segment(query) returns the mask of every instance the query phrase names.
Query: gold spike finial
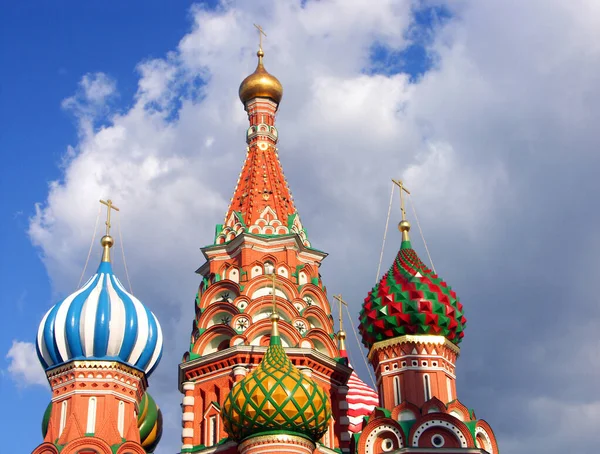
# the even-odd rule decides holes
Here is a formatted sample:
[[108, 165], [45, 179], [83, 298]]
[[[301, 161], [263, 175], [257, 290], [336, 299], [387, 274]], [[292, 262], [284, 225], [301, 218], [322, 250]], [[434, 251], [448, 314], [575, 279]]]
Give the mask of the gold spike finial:
[[334, 295], [334, 299], [338, 300], [339, 314], [339, 330], [338, 334], [339, 344], [339, 350], [342, 351], [346, 350], [345, 342], [346, 334], [343, 328], [343, 317], [342, 310], [343, 306], [349, 305], [342, 299], [342, 295], [340, 294], [338, 295]]
[[410, 191], [405, 187], [402, 180], [398, 180], [392, 179], [393, 183], [399, 187], [400, 191], [400, 195], [401, 209], [402, 219], [397, 228], [402, 232], [402, 241], [410, 241], [409, 236], [408, 231], [409, 233], [411, 227], [410, 223], [406, 218], [406, 213], [404, 201], [404, 192], [410, 195]]
[[111, 210], [120, 211], [119, 208], [114, 205], [113, 204], [112, 200], [108, 199], [105, 201], [100, 199], [100, 203], [107, 206], [107, 218], [105, 222], [106, 227], [106, 231], [105, 235], [101, 239], [101, 244], [103, 248], [102, 262], [110, 262], [110, 249], [114, 243], [112, 236], [110, 236], [111, 221]]

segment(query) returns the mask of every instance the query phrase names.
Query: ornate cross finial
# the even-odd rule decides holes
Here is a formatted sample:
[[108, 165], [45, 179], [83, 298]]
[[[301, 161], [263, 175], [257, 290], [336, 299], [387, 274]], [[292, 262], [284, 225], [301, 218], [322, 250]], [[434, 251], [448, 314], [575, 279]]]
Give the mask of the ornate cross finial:
[[101, 200], [100, 199], [100, 203], [107, 206], [107, 220], [105, 221], [106, 229], [106, 236], [109, 236], [110, 232], [111, 222], [110, 224], [111, 216], [111, 210], [119, 211], [119, 208], [113, 205], [113, 203], [111, 199], [107, 199], [107, 201]]
[[346, 334], [343, 329], [343, 316], [342, 312], [343, 306], [348, 306], [348, 304], [342, 299], [342, 295], [340, 294], [338, 295], [334, 295], [334, 298], [338, 301], [339, 313], [339, 331], [337, 335], [340, 343], [339, 346], [340, 353], [344, 356], [345, 354], [346, 348], [345, 342]]
[[335, 298], [338, 302], [339, 310], [339, 323], [340, 331], [343, 331], [343, 319], [342, 310], [343, 306], [348, 306], [348, 304], [342, 299], [342, 295], [340, 294], [338, 295], [334, 295], [334, 300]]
[[400, 191], [401, 210], [402, 216], [402, 220], [405, 221], [406, 219], [406, 215], [404, 201], [404, 192], [405, 192], [410, 195], [410, 191], [405, 187], [402, 180], [398, 180], [392, 179], [393, 183], [395, 184], [399, 187]]
[[259, 50], [262, 50], [262, 36], [267, 37], [266, 33], [264, 31], [260, 25], [254, 24], [254, 25], [257, 29], [259, 33]]
[[110, 248], [113, 246], [114, 242], [113, 238], [110, 236], [111, 218], [111, 210], [119, 211], [119, 208], [113, 205], [112, 200], [108, 199], [106, 200], [108, 201], [100, 200], [100, 203], [107, 206], [107, 218], [105, 222], [106, 228], [106, 233], [101, 239], [101, 244], [103, 248], [102, 262], [110, 262]]

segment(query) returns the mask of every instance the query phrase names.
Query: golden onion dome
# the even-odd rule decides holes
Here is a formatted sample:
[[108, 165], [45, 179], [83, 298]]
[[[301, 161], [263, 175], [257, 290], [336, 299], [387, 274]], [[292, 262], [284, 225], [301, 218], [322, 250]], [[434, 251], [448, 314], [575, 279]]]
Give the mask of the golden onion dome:
[[279, 104], [283, 94], [283, 87], [277, 78], [268, 73], [264, 67], [263, 62], [264, 52], [260, 48], [257, 53], [258, 59], [258, 64], [256, 70], [250, 75], [245, 78], [242, 82], [239, 89], [239, 96], [244, 105], [250, 100], [257, 97], [268, 98]]

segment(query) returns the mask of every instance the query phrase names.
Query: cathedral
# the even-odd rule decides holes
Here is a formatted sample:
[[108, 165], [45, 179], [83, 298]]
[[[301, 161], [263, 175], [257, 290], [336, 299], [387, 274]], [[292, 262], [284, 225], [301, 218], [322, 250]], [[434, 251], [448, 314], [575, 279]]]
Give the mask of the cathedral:
[[[213, 242], [201, 249], [206, 261], [196, 270], [201, 278], [196, 298], [189, 345], [177, 370], [182, 402], [180, 453], [328, 453], [369, 454], [394, 453], [499, 454], [493, 429], [458, 399], [455, 368], [466, 323], [463, 306], [450, 286], [423, 263], [411, 245], [410, 226], [402, 203], [397, 255], [385, 275], [367, 294], [358, 317], [358, 329], [374, 374], [375, 390], [357, 376], [348, 359], [341, 313], [345, 304], [341, 296], [329, 297], [319, 269], [327, 254], [313, 246], [294, 203], [278, 156], [276, 114], [284, 92], [280, 81], [265, 70], [263, 46], [259, 46], [257, 69], [240, 83], [239, 96], [248, 117], [247, 154], [222, 225], [217, 223]], [[117, 207], [107, 200], [106, 234], [101, 239], [101, 260], [97, 271], [83, 286], [47, 311], [39, 326], [36, 346], [53, 394], [42, 420], [42, 441], [32, 454], [142, 454], [155, 452], [162, 433], [162, 413], [148, 390], [149, 379], [161, 360], [163, 338], [159, 321], [114, 275], [111, 264], [110, 215]], [[337, 303], [340, 314], [336, 331], [333, 308]], [[406, 188], [397, 180], [402, 202]]]

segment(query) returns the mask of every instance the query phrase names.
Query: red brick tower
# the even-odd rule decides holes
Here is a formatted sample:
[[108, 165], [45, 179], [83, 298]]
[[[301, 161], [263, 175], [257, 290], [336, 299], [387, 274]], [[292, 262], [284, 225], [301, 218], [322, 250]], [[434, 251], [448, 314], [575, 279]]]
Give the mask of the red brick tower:
[[217, 226], [214, 243], [201, 249], [207, 261], [198, 271], [203, 277], [195, 302], [196, 314], [193, 322], [190, 348], [179, 367], [180, 390], [183, 394], [182, 452], [199, 452], [212, 448], [210, 452], [237, 452], [238, 442], [228, 439], [220, 413], [221, 408], [235, 383], [254, 371], [266, 352], [270, 342], [273, 291], [281, 319], [279, 323], [280, 341], [293, 365], [310, 377], [325, 391], [331, 401], [333, 415], [329, 429], [317, 445], [315, 453], [326, 448], [350, 449], [345, 385], [351, 373], [336, 344], [330, 305], [318, 268], [327, 254], [311, 247], [290, 193], [278, 156], [275, 117], [282, 94], [282, 86], [263, 66], [264, 52], [259, 49], [257, 70], [242, 82], [239, 93], [249, 119], [247, 155], [223, 225]]
[[372, 413], [354, 447], [356, 452], [362, 454], [377, 454], [386, 452], [421, 453], [434, 453], [442, 447], [444, 453], [480, 453], [499, 454], [494, 434], [487, 422], [476, 418], [474, 413], [457, 399], [455, 381], [455, 363], [460, 351], [459, 346], [466, 322], [462, 306], [453, 290], [422, 262], [412, 247], [409, 236], [410, 225], [405, 216], [402, 183], [396, 182], [400, 188], [402, 203], [402, 220], [398, 226], [403, 235], [400, 250], [392, 266], [366, 298], [360, 316], [360, 331], [365, 345], [369, 350], [369, 359], [375, 371], [381, 406]]

